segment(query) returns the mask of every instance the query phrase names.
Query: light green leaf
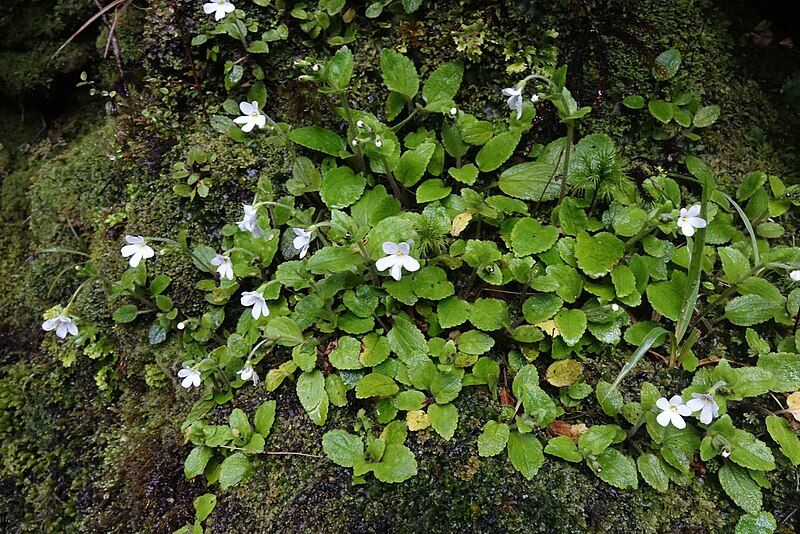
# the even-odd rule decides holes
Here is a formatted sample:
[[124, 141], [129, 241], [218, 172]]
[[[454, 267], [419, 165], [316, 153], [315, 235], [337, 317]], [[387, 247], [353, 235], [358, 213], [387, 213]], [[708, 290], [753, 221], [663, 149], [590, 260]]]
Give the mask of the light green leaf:
[[514, 253], [518, 256], [524, 256], [543, 252], [551, 248], [558, 238], [559, 234], [557, 228], [553, 226], [543, 226], [536, 220], [532, 218], [523, 218], [515, 224], [511, 234], [511, 243]]
[[768, 512], [762, 511], [756, 514], [751, 514], [743, 515], [739, 520], [735, 528], [734, 534], [772, 534], [777, 528], [777, 523], [773, 515]]
[[699, 108], [696, 112], [693, 118], [693, 125], [700, 128], [707, 127], [714, 123], [719, 118], [720, 112], [719, 106], [715, 105], [710, 105]]
[[443, 181], [437, 178], [424, 181], [417, 189], [416, 194], [416, 202], [422, 204], [442, 199], [448, 196], [453, 189], [449, 186], [445, 186]]
[[461, 334], [456, 341], [458, 349], [466, 354], [479, 355], [483, 354], [491, 349], [494, 344], [494, 339], [487, 335], [477, 330], [471, 330]]
[[500, 176], [498, 186], [507, 195], [525, 200], [540, 201], [547, 201], [557, 199], [560, 193], [560, 179], [554, 178], [556, 171], [555, 167], [549, 162], [539, 161], [541, 162], [527, 162], [506, 169]]
[[446, 404], [432, 404], [428, 407], [427, 412], [432, 428], [443, 438], [448, 441], [453, 437], [458, 423], [458, 411], [451, 403]]
[[507, 445], [509, 458], [514, 468], [522, 474], [526, 479], [531, 480], [538, 472], [544, 462], [543, 448], [538, 439], [532, 433], [522, 434], [513, 431], [508, 437], [508, 441]]
[[504, 450], [509, 437], [509, 427], [504, 423], [489, 420], [484, 426], [483, 430], [478, 439], [478, 451], [480, 456], [484, 457], [495, 456]]
[[470, 307], [469, 319], [472, 324], [479, 329], [485, 331], [493, 331], [509, 325], [509, 319], [508, 304], [501, 300], [493, 298], [479, 298]]
[[320, 196], [327, 206], [332, 209], [339, 209], [349, 206], [357, 201], [363, 193], [366, 185], [366, 179], [361, 175], [356, 175], [351, 168], [345, 166], [341, 167], [335, 167], [325, 172], [322, 179], [322, 183], [320, 191]]
[[254, 418], [255, 431], [265, 437], [269, 435], [275, 418], [276, 408], [276, 400], [269, 400], [263, 402], [256, 411]]
[[636, 465], [634, 461], [629, 457], [612, 448], [609, 448], [599, 455], [596, 460], [600, 470], [595, 471], [599, 478], [611, 485], [623, 489], [636, 489], [638, 486], [638, 479]]
[[370, 373], [358, 381], [355, 388], [356, 392], [356, 398], [384, 397], [388, 397], [393, 395], [399, 391], [399, 387], [393, 379], [385, 375], [378, 373]]
[[323, 437], [322, 442], [323, 450], [328, 457], [336, 464], [343, 467], [353, 467], [358, 461], [363, 460], [364, 452], [364, 445], [362, 439], [343, 430], [336, 429], [326, 432]]
[[614, 266], [622, 257], [624, 253], [624, 244], [617, 237], [607, 232], [601, 232], [592, 236], [583, 232], [577, 235], [575, 245], [575, 254], [580, 269], [592, 278], [599, 278], [611, 271]]
[[437, 104], [442, 104], [448, 106], [454, 98], [460, 87], [464, 70], [462, 64], [456, 61], [452, 61], [443, 64], [436, 68], [430, 75], [424, 85], [422, 91], [422, 95], [429, 109], [436, 111], [445, 111], [441, 107], [437, 107]]
[[558, 436], [550, 439], [545, 447], [544, 452], [563, 459], [570, 462], [579, 462], [584, 458], [578, 451], [576, 444], [567, 436]]
[[637, 462], [638, 469], [646, 483], [661, 493], [667, 492], [669, 488], [669, 477], [665, 470], [659, 458], [652, 454], [648, 453], [644, 453], [638, 457]]
[[395, 483], [402, 482], [417, 474], [417, 463], [412, 451], [402, 444], [390, 443], [386, 445], [384, 453], [380, 462], [374, 465], [373, 472], [376, 478], [382, 482], [389, 483]]
[[250, 462], [244, 454], [240, 452], [236, 452], [225, 458], [220, 467], [219, 479], [220, 489], [225, 490], [233, 486], [237, 485], [250, 475], [251, 467]]
[[341, 157], [347, 154], [347, 147], [345, 141], [336, 133], [328, 129], [316, 126], [309, 126], [296, 129], [291, 131], [288, 136], [290, 140], [304, 147], [324, 153], [329, 155]]
[[560, 332], [562, 338], [568, 346], [574, 346], [581, 338], [587, 327], [587, 321], [585, 313], [579, 309], [561, 309], [555, 316], [555, 323]]
[[755, 515], [761, 511], [762, 501], [761, 487], [751, 478], [747, 470], [732, 463], [725, 463], [718, 471], [719, 480], [722, 487], [735, 504], [747, 512]]
[[187, 457], [184, 463], [184, 474], [187, 479], [193, 478], [203, 473], [212, 454], [212, 449], [204, 445], [194, 447]]
[[657, 56], [655, 65], [652, 70], [653, 76], [658, 80], [666, 80], [672, 78], [677, 72], [680, 67], [682, 59], [680, 52], [676, 49], [668, 49]]
[[768, 415], [766, 419], [766, 423], [769, 434], [780, 447], [781, 452], [791, 461], [792, 465], [796, 466], [800, 465], [800, 439], [797, 434], [790, 426], [787, 420], [781, 417], [772, 415]]
[[419, 89], [419, 78], [415, 67], [412, 61], [405, 56], [395, 51], [388, 48], [384, 48], [381, 54], [380, 61], [381, 70], [384, 82], [389, 89], [401, 94], [409, 99], [413, 98], [417, 93]]
[[475, 162], [482, 173], [495, 170], [510, 158], [521, 138], [520, 132], [515, 131], [507, 131], [494, 136], [491, 140], [482, 147], [475, 157]]

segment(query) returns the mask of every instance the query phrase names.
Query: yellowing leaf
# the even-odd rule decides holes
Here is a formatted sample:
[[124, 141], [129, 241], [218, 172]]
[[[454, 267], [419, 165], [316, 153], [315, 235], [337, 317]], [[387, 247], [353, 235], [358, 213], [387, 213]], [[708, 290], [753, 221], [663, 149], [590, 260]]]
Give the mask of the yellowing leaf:
[[427, 413], [422, 410], [415, 410], [413, 411], [409, 411], [406, 418], [408, 429], [412, 431], [416, 431], [424, 429], [430, 426], [430, 420]]
[[559, 336], [560, 332], [556, 325], [554, 320], [551, 319], [540, 323], [536, 325], [540, 329], [552, 337]]
[[456, 215], [453, 220], [450, 234], [455, 237], [459, 236], [466, 228], [469, 224], [473, 216], [473, 212], [467, 211]]
[[568, 359], [555, 362], [548, 367], [546, 374], [546, 380], [552, 385], [558, 387], [565, 387], [573, 384], [581, 374], [583, 367], [578, 361], [572, 359]]

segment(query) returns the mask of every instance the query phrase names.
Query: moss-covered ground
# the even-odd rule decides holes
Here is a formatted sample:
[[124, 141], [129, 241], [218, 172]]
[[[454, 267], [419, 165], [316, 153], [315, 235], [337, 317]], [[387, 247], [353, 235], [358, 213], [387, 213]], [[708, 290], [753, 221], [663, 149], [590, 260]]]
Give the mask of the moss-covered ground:
[[[170, 341], [155, 348], [148, 345], [146, 326], [116, 326], [109, 317], [116, 305], [100, 282], [82, 292], [76, 305], [111, 340], [109, 354], [69, 353], [40, 330], [43, 310], [69, 299], [78, 282], [73, 267], [84, 256], [46, 249], [70, 249], [88, 255], [104, 276], [113, 281], [125, 268], [117, 250], [125, 233], [172, 236], [185, 228], [195, 241], [215, 244], [221, 224], [233, 220], [261, 174], [278, 183], [288, 174], [284, 153], [260, 141], [238, 144], [211, 130], [207, 119], [226, 97], [219, 66], [193, 55], [186, 43], [207, 20], [196, 0], [134, 2], [117, 27], [129, 97], [111, 102], [75, 86], [83, 69], [103, 88], [124, 91], [112, 58], [102, 58], [108, 33], [95, 23], [52, 61], [48, 57], [96, 10], [92, 2], [15, 0], [0, 8], [0, 176], [2, 183], [0, 233], [0, 530], [7, 532], [171, 532], [192, 519], [192, 499], [207, 491], [200, 479], [185, 481], [182, 462], [188, 451], [179, 430], [193, 400], [173, 378], [183, 356]], [[778, 41], [788, 37], [800, 46], [800, 19], [791, 2], [713, 2], [709, 0], [436, 2], [426, 0], [414, 18], [384, 17], [383, 24], [357, 17], [357, 106], [378, 111], [383, 100], [377, 58], [381, 46], [401, 46], [424, 73], [453, 56], [468, 60], [463, 99], [474, 113], [490, 115], [503, 108], [500, 89], [517, 79], [506, 73], [505, 48], [540, 43], [546, 30], [556, 30], [559, 61], [569, 65], [572, 93], [595, 110], [583, 128], [609, 133], [632, 159], [633, 176], [659, 165], [668, 167], [683, 147], [677, 142], [651, 140], [641, 135], [644, 114], [619, 106], [623, 95], [656, 91], [650, 71], [655, 55], [672, 46], [685, 57], [679, 80], [722, 108], [722, 116], [694, 148], [731, 185], [755, 169], [782, 176], [787, 183], [800, 183], [798, 102], [789, 83], [800, 64], [796, 50]], [[477, 390], [457, 400], [462, 419], [456, 436], [448, 443], [432, 432], [415, 433], [408, 442], [419, 460], [419, 475], [402, 484], [351, 485], [350, 472], [322, 459], [267, 457], [246, 484], [222, 495], [208, 525], [211, 532], [730, 532], [740, 513], [712, 479], [699, 474], [690, 484], [661, 495], [642, 483], [637, 491], [617, 491], [587, 472], [585, 466], [550, 460], [532, 482], [514, 472], [504, 456], [479, 460], [474, 439], [483, 420], [500, 408], [485, 392]], [[261, 60], [268, 78], [268, 113], [294, 125], [328, 122], [331, 102], [297, 81], [291, 60], [308, 54], [327, 55], [325, 48], [307, 43], [297, 24], [290, 21], [290, 39]], [[312, 425], [290, 386], [277, 390], [278, 415], [268, 449], [321, 453], [320, 439], [327, 427], [347, 426], [359, 405], [336, 411], [325, 429]], [[217, 154], [209, 197], [190, 201], [173, 195], [172, 164], [184, 160], [192, 146]], [[785, 467], [771, 474], [764, 505], [787, 533], [799, 529], [797, 473]], [[154, 268], [174, 278], [169, 293], [186, 313], [201, 309], [202, 296], [194, 290], [196, 271], [179, 257], [164, 256]], [[543, 113], [527, 143], [546, 142], [560, 135], [555, 117]], [[631, 382], [673, 380], [663, 368], [645, 364], [631, 376]], [[608, 355], [586, 371], [597, 377], [612, 378], [622, 356]], [[256, 387], [233, 402], [250, 413], [267, 395]], [[752, 33], [761, 21], [771, 21], [772, 40], [766, 44]], [[477, 42], [468, 59], [456, 49], [457, 42]], [[712, 350], [737, 350], [731, 338]], [[364, 2], [347, 2], [362, 13]]]

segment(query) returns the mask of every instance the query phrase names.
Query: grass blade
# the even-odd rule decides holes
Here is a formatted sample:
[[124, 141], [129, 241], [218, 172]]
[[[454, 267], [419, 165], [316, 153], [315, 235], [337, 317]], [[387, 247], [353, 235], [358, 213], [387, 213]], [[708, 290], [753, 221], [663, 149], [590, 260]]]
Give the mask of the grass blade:
[[635, 366], [642, 357], [655, 343], [658, 339], [668, 333], [665, 329], [660, 326], [655, 326], [644, 337], [640, 345], [627, 361], [612, 384], [603, 400], [619, 385], [624, 378]]
[[724, 197], [734, 206], [741, 218], [751, 238], [751, 244], [753, 252], [754, 265], [760, 265], [760, 256], [756, 236], [753, 228], [751, 222], [741, 207], [728, 195], [723, 193]]

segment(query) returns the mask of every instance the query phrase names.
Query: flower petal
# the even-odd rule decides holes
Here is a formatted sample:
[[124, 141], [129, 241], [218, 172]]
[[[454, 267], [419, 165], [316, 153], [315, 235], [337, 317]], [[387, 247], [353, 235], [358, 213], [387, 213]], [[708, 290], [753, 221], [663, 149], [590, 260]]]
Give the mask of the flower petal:
[[668, 400], [664, 397], [660, 397], [655, 403], [658, 408], [662, 410], [666, 410], [670, 408], [670, 404]]
[[384, 242], [382, 245], [382, 249], [384, 253], [388, 255], [397, 253], [400, 249], [398, 244], [393, 242]]
[[410, 272], [415, 272], [420, 269], [420, 265], [419, 261], [412, 257], [407, 255], [405, 255], [401, 257], [402, 259], [402, 264], [405, 269]]
[[42, 325], [43, 330], [48, 331], [48, 332], [54, 330], [58, 325], [60, 321], [59, 318], [52, 318], [54, 319], [49, 319], [43, 322]]
[[683, 418], [677, 413], [672, 413], [671, 416], [671, 422], [676, 428], [680, 429], [684, 429], [686, 426], [686, 424]]
[[697, 398], [693, 398], [686, 403], [686, 405], [692, 412], [696, 412], [701, 410], [705, 407], [706, 403], [701, 399]]
[[375, 264], [378, 271], [384, 271], [389, 268], [394, 266], [397, 262], [396, 257], [397, 256], [391, 255], [378, 259]]
[[396, 263], [392, 265], [392, 267], [390, 273], [393, 279], [397, 281], [400, 281], [402, 274], [402, 266], [400, 263]]
[[658, 424], [662, 426], [663, 427], [667, 427], [669, 424], [671, 419], [671, 415], [669, 411], [664, 411], [657, 415], [656, 419]]

